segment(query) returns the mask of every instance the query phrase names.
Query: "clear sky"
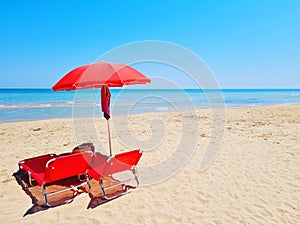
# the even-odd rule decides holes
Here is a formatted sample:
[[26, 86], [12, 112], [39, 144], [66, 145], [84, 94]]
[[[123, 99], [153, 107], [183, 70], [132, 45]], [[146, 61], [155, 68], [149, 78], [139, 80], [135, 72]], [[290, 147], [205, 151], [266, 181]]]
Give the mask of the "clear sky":
[[28, 1], [20, 0], [0, 0], [0, 25], [1, 33], [0, 56], [0, 87], [37, 87], [49, 88], [67, 72], [75, 67], [93, 62], [100, 56], [111, 49], [129, 42], [145, 40], [160, 40], [172, 42], [184, 46], [197, 54], [208, 64], [222, 88], [300, 88], [300, 0], [230, 0], [226, 1], [212, 0], [207, 1], [186, 0], [178, 1], [172, 0], [130, 1], [74, 0], [70, 1], [58, 0], [32, 0]]

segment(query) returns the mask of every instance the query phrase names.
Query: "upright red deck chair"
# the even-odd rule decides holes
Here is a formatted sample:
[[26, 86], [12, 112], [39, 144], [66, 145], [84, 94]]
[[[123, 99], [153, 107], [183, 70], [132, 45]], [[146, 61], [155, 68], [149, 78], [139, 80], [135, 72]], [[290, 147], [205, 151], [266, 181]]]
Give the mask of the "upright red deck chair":
[[[113, 194], [108, 195], [106, 191], [113, 188], [126, 184], [129, 182], [134, 181], [136, 182], [136, 187], [140, 186], [137, 173], [136, 166], [140, 159], [142, 155], [142, 151], [138, 150], [134, 150], [132, 151], [126, 152], [115, 155], [108, 158], [100, 153], [95, 153], [95, 154], [91, 168], [88, 171], [89, 176], [99, 182], [103, 195], [105, 199], [109, 200], [113, 199], [117, 197], [128, 193], [134, 189], [125, 190], [120, 193], [120, 192]], [[133, 176], [132, 178], [123, 181], [119, 181], [113, 178], [113, 175], [124, 171], [128, 171], [132, 172]], [[114, 180], [114, 184], [106, 187], [103, 184], [103, 180], [104, 176], [106, 178], [110, 178]]]
[[[23, 160], [19, 162], [19, 168], [27, 173], [29, 177], [29, 182], [31, 186], [33, 178], [38, 185], [42, 187], [42, 189], [45, 200], [46, 205], [50, 207], [53, 206], [48, 202], [48, 197], [57, 194], [80, 187], [84, 185], [88, 184], [88, 193], [90, 190], [90, 183], [88, 175], [88, 170], [92, 162], [94, 152], [90, 151], [76, 153], [72, 154], [68, 154], [61, 156], [53, 154], [45, 155], [27, 159]], [[75, 176], [81, 175], [85, 175], [86, 179], [82, 180], [79, 180], [79, 185], [78, 182], [70, 187], [60, 190], [49, 193], [46, 192], [46, 187], [56, 181]], [[74, 199], [74, 198], [67, 199], [66, 202], [68, 202]]]

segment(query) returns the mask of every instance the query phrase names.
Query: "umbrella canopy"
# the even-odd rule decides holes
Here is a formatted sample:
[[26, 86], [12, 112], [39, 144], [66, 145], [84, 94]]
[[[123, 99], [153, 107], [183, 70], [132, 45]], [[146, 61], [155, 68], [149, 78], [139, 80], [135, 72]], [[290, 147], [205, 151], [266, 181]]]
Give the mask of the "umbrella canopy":
[[91, 64], [78, 67], [68, 73], [57, 82], [52, 88], [55, 91], [62, 91], [64, 90], [69, 91], [73, 90], [82, 89], [101, 88], [101, 100], [102, 110], [107, 121], [110, 153], [112, 156], [111, 145], [110, 130], [108, 121], [110, 117], [110, 112], [109, 108], [110, 104], [110, 99], [111, 95], [108, 87], [121, 87], [124, 85], [143, 84], [152, 82], [151, 80], [136, 70], [129, 66], [121, 64], [109, 62], [99, 62], [97, 63]]
[[150, 79], [131, 67], [126, 65], [115, 63], [101, 62], [85, 65], [77, 68], [71, 71], [67, 74], [51, 88], [55, 91], [65, 90], [67, 91], [79, 89], [100, 88], [104, 85], [106, 85], [109, 87], [121, 87], [124, 85], [140, 84], [151, 83]]

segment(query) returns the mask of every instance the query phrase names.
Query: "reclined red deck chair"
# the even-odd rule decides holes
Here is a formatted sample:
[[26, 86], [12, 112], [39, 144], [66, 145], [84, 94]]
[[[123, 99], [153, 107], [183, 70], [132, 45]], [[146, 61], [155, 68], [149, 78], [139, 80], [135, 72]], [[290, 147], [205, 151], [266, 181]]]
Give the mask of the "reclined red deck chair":
[[[136, 182], [136, 187], [140, 186], [139, 185], [138, 174], [137, 176], [136, 166], [140, 159], [142, 155], [142, 151], [138, 150], [134, 150], [132, 151], [118, 154], [114, 156], [108, 158], [100, 153], [96, 153], [93, 160], [92, 167], [88, 171], [89, 176], [99, 182], [103, 195], [105, 199], [110, 200], [115, 198], [121, 195], [127, 194], [129, 192], [133, 190], [133, 189], [123, 191], [120, 193], [108, 196], [106, 190], [122, 185], [135, 180]], [[131, 171], [134, 177], [124, 181], [119, 181], [110, 186], [104, 187], [103, 182], [103, 178], [111, 177], [115, 181], [112, 176], [113, 175], [125, 171]]]
[[[27, 159], [23, 160], [19, 162], [19, 168], [22, 169], [28, 173], [30, 186], [32, 183], [32, 178], [36, 181], [39, 186], [42, 186], [42, 189], [45, 200], [47, 206], [51, 207], [52, 206], [48, 201], [48, 197], [69, 190], [88, 184], [88, 193], [90, 190], [90, 183], [88, 175], [88, 170], [92, 161], [93, 156], [94, 152], [90, 151], [77, 153], [65, 155], [61, 156], [53, 154], [45, 155]], [[84, 180], [80, 180], [80, 183], [73, 186], [55, 192], [47, 193], [46, 186], [56, 181], [82, 174], [84, 174], [87, 178]], [[73, 198], [66, 200], [66, 202], [70, 201], [74, 199], [74, 196]]]

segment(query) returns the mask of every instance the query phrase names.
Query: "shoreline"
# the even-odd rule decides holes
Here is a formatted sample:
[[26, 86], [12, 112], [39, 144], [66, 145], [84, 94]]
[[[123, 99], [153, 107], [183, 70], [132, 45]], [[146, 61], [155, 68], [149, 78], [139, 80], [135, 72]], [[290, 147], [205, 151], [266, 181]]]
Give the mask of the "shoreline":
[[[281, 103], [283, 104], [266, 105], [262, 105], [246, 106], [242, 106], [228, 107], [227, 108], [225, 104], [224, 110], [235, 109], [247, 109], [256, 108], [271, 107], [290, 106], [296, 105], [300, 105], [300, 103]], [[65, 119], [72, 119], [75, 117], [53, 117], [49, 118], [39, 119], [34, 119], [11, 121], [0, 121], [0, 125], [2, 124], [6, 124], [24, 122], [44, 121], [48, 120]], [[134, 116], [139, 115], [156, 114], [175, 113], [179, 113], [181, 112], [172, 111], [168, 111], [166, 112], [146, 112], [133, 114], [125, 115], [121, 115], [111, 116], [112, 118], [115, 117]], [[212, 108], [208, 108], [202, 107], [204, 108], [198, 108], [194, 109], [197, 111], [204, 110], [212, 110]], [[94, 119], [102, 118], [102, 116], [99, 117], [95, 116]]]

